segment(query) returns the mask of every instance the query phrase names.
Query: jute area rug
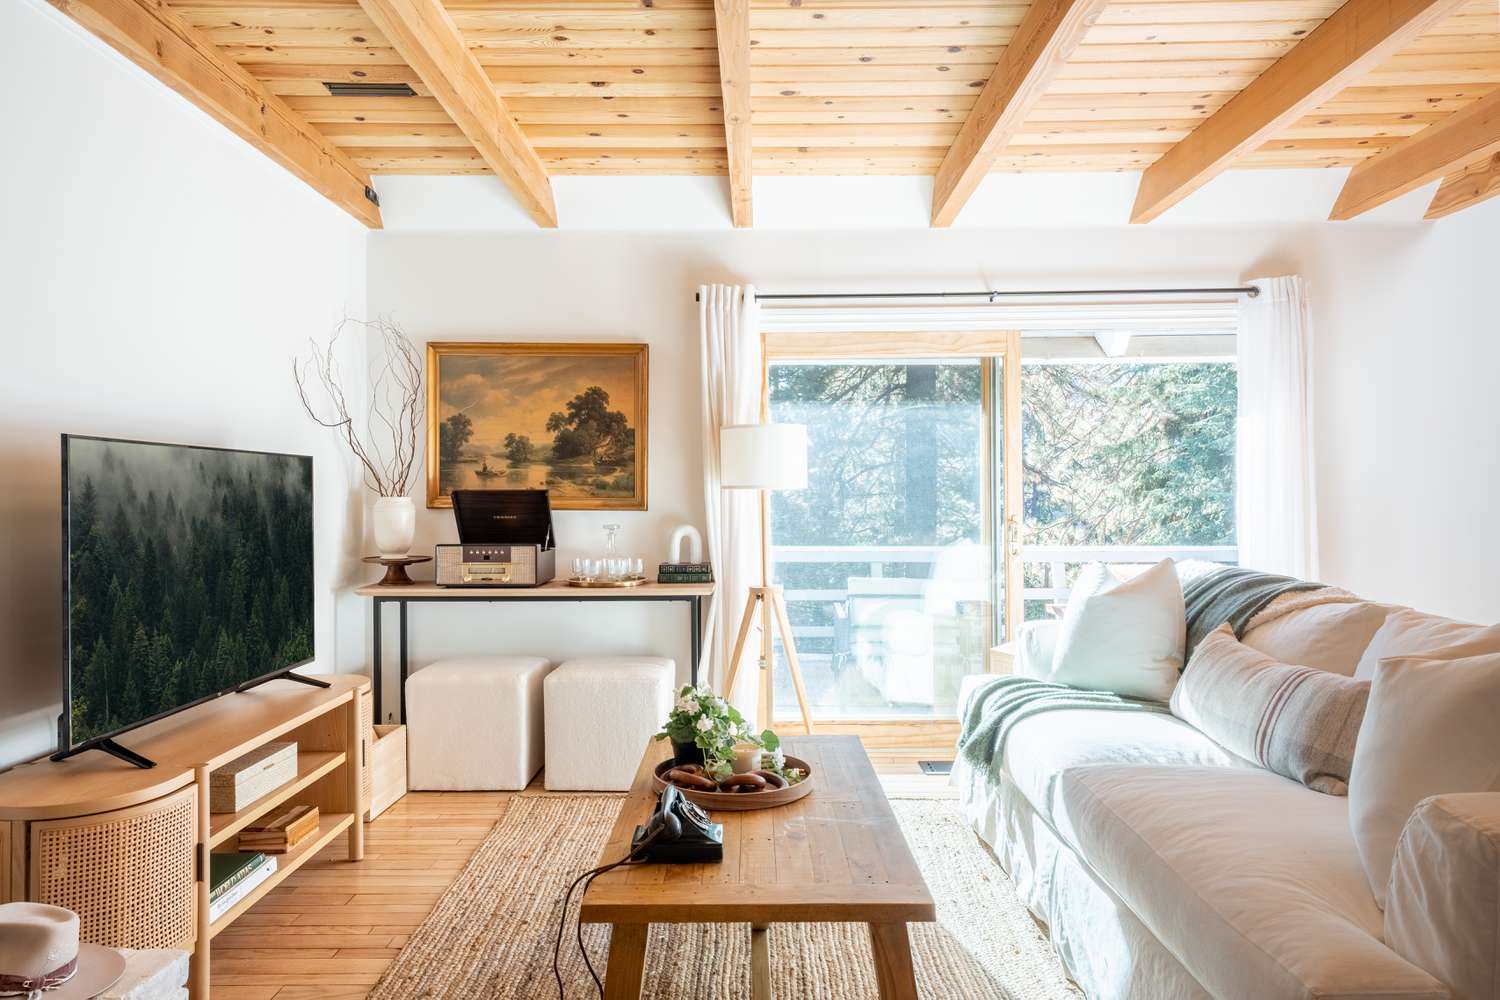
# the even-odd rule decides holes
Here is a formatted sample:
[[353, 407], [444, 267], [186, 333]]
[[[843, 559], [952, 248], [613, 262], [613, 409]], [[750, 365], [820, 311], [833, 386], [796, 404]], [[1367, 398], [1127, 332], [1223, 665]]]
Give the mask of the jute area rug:
[[[622, 798], [614, 795], [519, 796], [371, 992], [368, 1000], [541, 1000], [558, 995], [551, 965], [562, 892], [574, 875], [595, 865]], [[931, 1000], [1047, 1000], [1079, 997], [1001, 869], [964, 825], [952, 801], [893, 798], [892, 805], [938, 905], [938, 923], [909, 925], [917, 979], [922, 997]], [[654, 925], [650, 935], [643, 996], [652, 1000], [739, 1000], [750, 996], [750, 925]], [[773, 990], [777, 1000], [866, 1000], [877, 996], [866, 927], [861, 924], [772, 924], [770, 941]], [[596, 997], [595, 986], [579, 956], [570, 921], [561, 970], [569, 999]], [[582, 937], [602, 978], [608, 948], [609, 928], [586, 924]]]

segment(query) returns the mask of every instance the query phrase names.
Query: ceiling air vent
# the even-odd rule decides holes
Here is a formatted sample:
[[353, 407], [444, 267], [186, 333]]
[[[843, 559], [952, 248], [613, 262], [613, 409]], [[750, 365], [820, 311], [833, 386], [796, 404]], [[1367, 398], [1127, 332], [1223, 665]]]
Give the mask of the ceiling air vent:
[[417, 96], [410, 84], [400, 83], [325, 82], [324, 85], [332, 96], [383, 97], [408, 97]]

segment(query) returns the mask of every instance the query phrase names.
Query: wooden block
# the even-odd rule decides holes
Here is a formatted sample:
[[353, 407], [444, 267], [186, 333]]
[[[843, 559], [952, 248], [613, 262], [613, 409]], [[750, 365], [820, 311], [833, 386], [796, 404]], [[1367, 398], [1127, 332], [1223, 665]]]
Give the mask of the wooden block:
[[291, 805], [261, 822], [245, 828], [239, 836], [239, 847], [241, 851], [257, 851], [267, 853], [284, 853], [318, 831], [320, 814], [316, 806], [304, 804]]

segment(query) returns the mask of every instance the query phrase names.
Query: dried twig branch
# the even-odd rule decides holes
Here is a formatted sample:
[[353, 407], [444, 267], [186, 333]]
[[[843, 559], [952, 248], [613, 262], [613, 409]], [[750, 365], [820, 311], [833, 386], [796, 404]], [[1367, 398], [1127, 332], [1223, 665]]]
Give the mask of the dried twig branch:
[[[293, 362], [293, 373], [300, 399], [309, 416], [320, 425], [337, 431], [361, 464], [367, 486], [382, 497], [408, 496], [418, 464], [418, 436], [423, 416], [422, 363], [418, 349], [396, 324], [381, 319], [365, 322], [344, 317], [325, 345], [311, 340], [311, 357]], [[383, 363], [370, 380], [368, 404], [364, 412], [365, 433], [356, 428], [335, 356], [339, 338], [351, 323], [373, 331], [379, 339]], [[331, 416], [323, 416], [310, 398], [310, 386], [323, 397]]]

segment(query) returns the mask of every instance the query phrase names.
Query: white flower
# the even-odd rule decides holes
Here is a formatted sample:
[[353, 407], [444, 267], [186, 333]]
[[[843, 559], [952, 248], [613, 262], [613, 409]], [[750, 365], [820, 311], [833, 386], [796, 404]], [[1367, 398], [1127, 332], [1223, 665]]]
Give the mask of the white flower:
[[785, 764], [785, 754], [783, 750], [779, 748], [770, 753], [772, 763], [775, 769], [780, 770], [784, 768]]
[[713, 728], [713, 721], [709, 718], [705, 716], [699, 718], [695, 724], [695, 728], [701, 732], [707, 732]]
[[693, 698], [685, 697], [678, 700], [676, 707], [679, 712], [690, 715], [696, 715], [700, 709], [699, 703]]

